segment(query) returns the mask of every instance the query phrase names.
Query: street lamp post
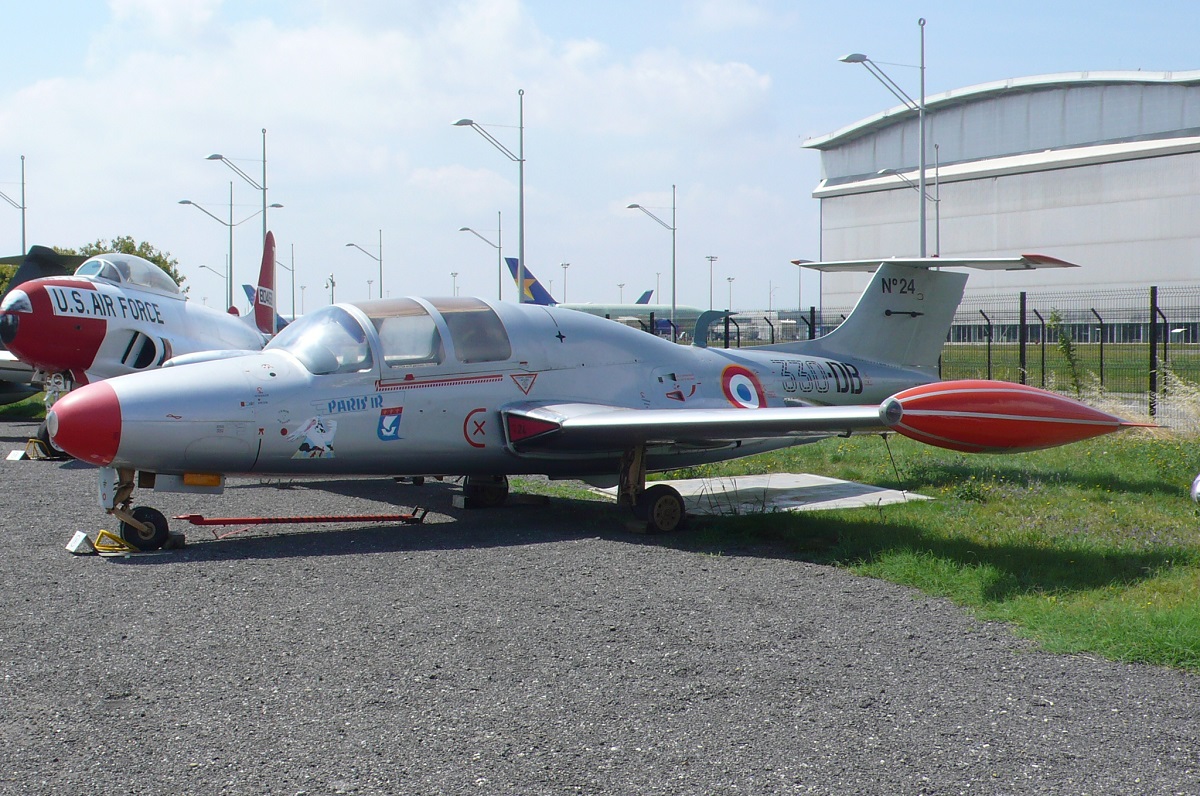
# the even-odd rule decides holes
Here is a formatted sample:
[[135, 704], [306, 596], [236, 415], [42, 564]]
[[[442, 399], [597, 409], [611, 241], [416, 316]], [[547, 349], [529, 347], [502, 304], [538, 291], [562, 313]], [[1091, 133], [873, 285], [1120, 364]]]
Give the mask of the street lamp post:
[[260, 191], [262, 195], [262, 208], [263, 240], [265, 240], [267, 231], [267, 185], [266, 128], [262, 128], [262, 174], [261, 183], [250, 176], [230, 159], [221, 154], [212, 154], [205, 159], [210, 160], [221, 161], [255, 189]]
[[[926, 196], [927, 201], [933, 202], [935, 209], [935, 256], [940, 257], [940, 183], [938, 177], [939, 168], [935, 157], [935, 191], [933, 196]], [[914, 190], [919, 190], [918, 185], [901, 172], [893, 168], [884, 168], [876, 173], [881, 176], [894, 176], [910, 188]], [[934, 145], [936, 155], [938, 145]]]
[[365, 249], [357, 244], [353, 243], [348, 243], [344, 245], [347, 247], [352, 247], [357, 249], [365, 254], [372, 259], [377, 261], [379, 273], [380, 295], [382, 299], [383, 293], [383, 276], [382, 253], [382, 231], [380, 228], [379, 233], [379, 247], [378, 245], [379, 256], [375, 256]]
[[458, 272], [451, 272], [452, 282], [452, 296], [458, 296], [457, 280]]
[[306, 285], [300, 285], [301, 297], [301, 316], [304, 312], [304, 292], [306, 288]]
[[519, 179], [518, 233], [518, 303], [524, 303], [525, 264], [524, 249], [525, 233], [524, 202], [524, 149], [523, 102], [524, 90], [520, 88], [518, 92], [519, 102], [519, 137], [518, 152], [515, 154], [476, 122], [466, 118], [454, 122], [452, 126], [461, 126], [472, 127], [494, 147], [512, 161], [518, 163]]
[[736, 277], [727, 277], [727, 279], [729, 290], [729, 299], [727, 309], [732, 310], [732, 285]]
[[709, 255], [705, 257], [708, 260], [710, 269], [710, 303], [709, 309], [712, 310], [713, 308], [713, 264], [718, 258], [717, 256]]
[[676, 185], [672, 184], [672, 191], [671, 221], [669, 225], [642, 205], [635, 203], [628, 204], [627, 209], [638, 209], [670, 231], [672, 236], [671, 285], [672, 292], [671, 301], [671, 312], [670, 319], [672, 330], [672, 340], [677, 342], [677, 329], [675, 321], [676, 315], [676, 235], [677, 231], [676, 220]]
[[926, 114], [925, 91], [925, 19], [921, 18], [917, 21], [920, 28], [920, 84], [919, 101], [914, 100], [874, 62], [862, 53], [851, 53], [839, 59], [843, 62], [861, 64], [880, 82], [909, 109], [918, 112], [918, 137], [919, 141], [918, 164], [919, 226], [919, 253], [921, 257], [927, 256], [926, 204]]
[[295, 287], [296, 289], [295, 276], [295, 269], [294, 242], [291, 246], [291, 266], [286, 265], [276, 259], [276, 265], [282, 267], [290, 273], [291, 277], [291, 308], [292, 320], [295, 320], [296, 316]]
[[[502, 249], [502, 223], [501, 212], [498, 211], [497, 243], [493, 243], [488, 239], [475, 230], [469, 227], [460, 227], [459, 232], [469, 232], [497, 250], [498, 266], [498, 300], [502, 300], [503, 270], [504, 271]], [[522, 288], [518, 286], [519, 299], [523, 292]]]
[[330, 303], [331, 305], [335, 303], [335, 290], [336, 284], [332, 272], [327, 278], [325, 287], [329, 288], [330, 294]]
[[[214, 220], [228, 228], [228, 254], [226, 284], [226, 308], [234, 306], [233, 299], [233, 229], [259, 215], [263, 210], [259, 210], [238, 222], [233, 222], [233, 184], [231, 180], [230, 187], [229, 220], [225, 221], [194, 201], [187, 199], [179, 200], [179, 204], [193, 206]], [[269, 206], [273, 208], [283, 208], [282, 204], [275, 203]]]
[[21, 212], [21, 254], [26, 253], [26, 210], [27, 210], [25, 198], [25, 156], [21, 154], [21, 184], [20, 201], [19, 203], [0, 191], [0, 197], [13, 207]]
[[201, 264], [199, 268], [207, 270], [217, 275], [223, 282], [227, 282], [227, 278], [226, 275], [215, 269], [207, 265]]
[[623, 289], [625, 285], [624, 283], [618, 283], [619, 293], [619, 303], [623, 303]]
[[368, 290], [368, 300], [371, 300], [373, 280], [369, 279], [367, 280]]
[[561, 265], [563, 273], [563, 302], [567, 303], [567, 272], [571, 264], [564, 261]]

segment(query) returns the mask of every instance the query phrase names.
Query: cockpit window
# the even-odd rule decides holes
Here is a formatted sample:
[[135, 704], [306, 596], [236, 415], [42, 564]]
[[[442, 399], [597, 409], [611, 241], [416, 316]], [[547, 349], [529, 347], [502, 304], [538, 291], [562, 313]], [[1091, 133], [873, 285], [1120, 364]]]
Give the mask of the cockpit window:
[[405, 298], [372, 302], [365, 306], [379, 335], [384, 363], [390, 368], [410, 367], [425, 364], [434, 364], [442, 361], [444, 354], [441, 336], [433, 319], [418, 302]]
[[356, 372], [372, 368], [373, 360], [364, 329], [354, 317], [340, 307], [329, 306], [305, 315], [287, 326], [265, 348], [289, 351], [314, 375]]
[[476, 298], [443, 298], [432, 300], [434, 307], [441, 312], [450, 331], [455, 353], [460, 361], [467, 363], [502, 361], [512, 357], [511, 345], [506, 330], [495, 312], [484, 302]]
[[133, 255], [114, 253], [107, 253], [92, 257], [82, 263], [75, 272], [76, 276], [100, 278], [115, 283], [126, 283], [143, 287], [154, 291], [176, 296], [179, 292], [178, 286], [174, 281], [162, 268], [140, 257]]

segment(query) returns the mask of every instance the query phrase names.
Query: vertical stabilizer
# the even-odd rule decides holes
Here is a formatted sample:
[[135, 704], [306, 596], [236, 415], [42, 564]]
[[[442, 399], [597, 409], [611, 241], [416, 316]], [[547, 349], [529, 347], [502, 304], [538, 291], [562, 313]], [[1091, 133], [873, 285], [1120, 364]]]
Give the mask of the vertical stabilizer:
[[268, 231], [264, 243], [264, 248], [259, 277], [254, 299], [254, 316], [255, 324], [259, 331], [266, 335], [273, 335], [275, 331], [275, 282], [274, 278], [275, 268], [275, 240], [272, 232]]
[[[526, 267], [524, 271], [525, 284], [523, 290], [524, 302], [548, 306], [553, 306], [557, 303], [543, 286]], [[518, 281], [519, 262], [517, 258], [505, 258], [506, 262], [514, 280]]]
[[849, 357], [936, 373], [938, 360], [968, 279], [966, 274], [885, 262], [875, 272], [850, 315], [831, 333], [818, 339], [769, 347], [779, 350], [812, 352], [827, 356]]

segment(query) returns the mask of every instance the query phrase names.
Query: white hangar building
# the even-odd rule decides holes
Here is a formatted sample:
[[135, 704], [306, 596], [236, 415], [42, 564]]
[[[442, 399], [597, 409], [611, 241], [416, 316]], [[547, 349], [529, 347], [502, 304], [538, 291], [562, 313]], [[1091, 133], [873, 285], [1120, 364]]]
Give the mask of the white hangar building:
[[[1012, 79], [949, 91], [926, 99], [927, 252], [944, 256], [1000, 256], [1024, 253], [1050, 254], [1083, 267], [1022, 272], [972, 272], [967, 294], [1066, 289], [1105, 290], [1200, 283], [1200, 71], [1154, 73], [1139, 71], [1062, 74]], [[918, 111], [900, 105], [803, 145], [821, 152], [821, 181], [812, 195], [820, 200], [821, 254], [823, 261], [918, 255]], [[867, 277], [860, 274], [824, 274], [822, 307], [852, 307]]]

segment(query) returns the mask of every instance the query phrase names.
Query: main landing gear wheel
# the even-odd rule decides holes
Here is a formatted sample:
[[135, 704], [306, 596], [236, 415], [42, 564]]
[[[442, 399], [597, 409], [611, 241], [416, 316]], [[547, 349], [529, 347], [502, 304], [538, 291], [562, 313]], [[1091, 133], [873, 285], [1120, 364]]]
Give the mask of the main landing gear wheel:
[[124, 521], [120, 522], [119, 532], [122, 539], [144, 552], [156, 550], [162, 547], [167, 541], [169, 537], [168, 521], [163, 514], [154, 508], [146, 506], [139, 506], [132, 509], [131, 513], [134, 519], [151, 526], [150, 530], [144, 530]]
[[471, 476], [466, 478], [463, 487], [463, 494], [468, 506], [482, 508], [496, 507], [504, 504], [507, 500], [509, 493], [509, 484], [506, 476]]
[[672, 487], [664, 484], [657, 484], [650, 487], [640, 494], [634, 507], [634, 513], [637, 518], [645, 520], [648, 533], [670, 533], [680, 529], [686, 524], [686, 514], [684, 502], [679, 492]]

